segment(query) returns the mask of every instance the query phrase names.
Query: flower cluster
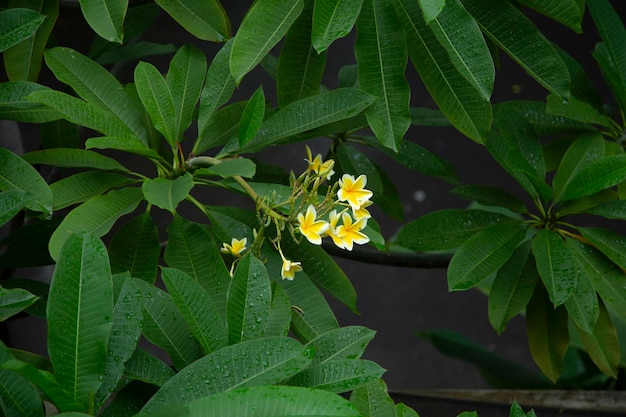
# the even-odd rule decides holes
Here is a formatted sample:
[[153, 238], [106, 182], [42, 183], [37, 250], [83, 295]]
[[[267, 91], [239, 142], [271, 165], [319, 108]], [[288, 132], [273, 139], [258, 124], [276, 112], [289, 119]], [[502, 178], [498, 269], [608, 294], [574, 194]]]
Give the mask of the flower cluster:
[[[353, 176], [345, 173], [335, 184], [322, 186], [326, 181], [330, 181], [335, 172], [333, 159], [324, 160], [320, 153], [313, 157], [311, 151], [307, 145], [307, 168], [297, 179], [292, 172], [291, 183], [292, 192], [288, 200], [276, 204], [265, 202], [261, 203], [260, 216], [261, 230], [274, 222], [277, 236], [270, 240], [282, 258], [281, 279], [293, 280], [296, 273], [303, 270], [301, 262], [288, 260], [280, 247], [281, 231], [286, 228], [297, 241], [297, 233], [303, 236], [312, 244], [321, 245], [323, 239], [329, 237], [337, 247], [351, 251], [355, 244], [362, 245], [369, 242], [369, 237], [363, 232], [371, 216], [367, 208], [372, 205], [372, 191], [366, 189], [367, 181], [366, 175]], [[224, 242], [220, 252], [234, 256], [238, 261], [246, 249], [247, 239], [233, 239], [230, 244]], [[262, 231], [255, 234], [255, 243], [263, 235]], [[284, 206], [289, 206], [288, 214], [278, 215], [285, 212]], [[275, 209], [282, 210], [277, 213]]]

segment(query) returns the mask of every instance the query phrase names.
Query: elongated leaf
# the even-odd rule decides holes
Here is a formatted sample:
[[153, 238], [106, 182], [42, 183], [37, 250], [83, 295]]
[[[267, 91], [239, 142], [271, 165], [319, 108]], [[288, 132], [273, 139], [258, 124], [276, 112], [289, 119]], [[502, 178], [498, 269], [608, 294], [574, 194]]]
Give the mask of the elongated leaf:
[[188, 44], [179, 49], [171, 60], [166, 79], [167, 84], [172, 94], [172, 97], [176, 111], [176, 124], [175, 129], [177, 137], [182, 137], [186, 129], [190, 126], [194, 109], [200, 97], [205, 75], [207, 68], [206, 59], [202, 51]]
[[57, 259], [64, 243], [71, 234], [85, 230], [90, 232], [99, 237], [105, 235], [119, 218], [133, 211], [139, 203], [141, 196], [141, 190], [138, 188], [125, 188], [120, 190], [115, 190], [103, 195], [99, 195], [88, 200], [84, 203], [72, 210], [64, 219], [51, 237], [48, 246], [51, 255], [53, 259]]
[[461, 245], [452, 258], [448, 270], [448, 286], [451, 291], [469, 289], [476, 285], [501, 267], [511, 256], [514, 250], [525, 237], [526, 228], [518, 224], [505, 224], [490, 227], [471, 237]]
[[194, 145], [194, 154], [199, 154], [211, 148], [223, 145], [237, 136], [239, 122], [247, 102], [243, 101], [234, 103], [223, 108], [216, 112], [207, 122], [205, 127], [201, 132]]
[[142, 184], [142, 191], [145, 198], [149, 203], [165, 210], [175, 213], [179, 203], [185, 199], [193, 187], [193, 179], [191, 174], [187, 172], [174, 180], [161, 177], [145, 180]]
[[518, 213], [526, 213], [527, 210], [524, 204], [516, 197], [507, 191], [496, 187], [480, 185], [464, 185], [452, 189], [451, 192], [459, 196], [467, 199], [474, 200], [483, 205], [504, 207]]
[[[146, 133], [141, 118], [141, 113], [117, 79], [107, 70], [87, 57], [70, 48], [57, 47], [46, 51], [45, 56], [46, 63], [58, 79], [72, 87], [77, 94], [90, 104], [114, 114], [133, 134], [146, 143]], [[100, 0], [118, 2], [122, 0]]]
[[510, 3], [496, 0], [462, 0], [465, 7], [479, 25], [484, 33], [490, 38], [540, 84], [558, 97], [567, 100], [569, 96], [570, 77], [567, 68], [553, 47], [524, 15]]
[[[168, 55], [174, 53], [177, 49], [174, 44], [162, 44], [150, 42], [144, 42], [140, 41], [132, 43], [104, 52], [96, 58], [96, 62], [102, 65], [116, 64], [140, 60], [144, 58], [148, 58], [163, 55]], [[151, 3], [146, 4], [151, 6]]]
[[44, 104], [59, 113], [67, 120], [78, 125], [86, 127], [102, 133], [108, 136], [123, 137], [132, 137], [133, 133], [114, 115], [91, 104], [63, 93], [57, 91], [47, 90], [41, 90], [32, 93], [28, 96], [28, 100], [37, 103]]
[[353, 391], [350, 396], [350, 400], [363, 417], [396, 417], [395, 403], [388, 393], [387, 387], [382, 378], [367, 384]]
[[0, 322], [1, 322], [27, 308], [37, 301], [38, 297], [24, 289], [19, 288], [11, 289], [5, 289], [0, 286]]
[[142, 141], [135, 137], [125, 138], [102, 136], [101, 137], [89, 138], [85, 143], [85, 149], [113, 149], [144, 156], [153, 160], [158, 161], [167, 166], [167, 163], [163, 157], [158, 154], [155, 150], [149, 148]]
[[322, 53], [337, 39], [347, 36], [352, 29], [359, 15], [362, 6], [363, 0], [322, 0], [315, 2], [311, 35], [312, 44], [318, 53]]
[[100, 385], [104, 374], [107, 355], [107, 344], [112, 323], [113, 308], [112, 285], [109, 263], [104, 244], [93, 234], [86, 232], [80, 234], [73, 234], [65, 241], [60, 253], [50, 287], [47, 308], [48, 330], [48, 352], [58, 381], [67, 390], [71, 397], [81, 403], [86, 408], [90, 398]]
[[513, 218], [496, 213], [479, 210], [447, 209], [427, 214], [407, 224], [400, 230], [396, 242], [402, 246], [415, 251], [430, 251], [457, 248], [462, 245], [467, 239], [486, 228], [494, 225], [513, 222]]
[[[0, 409], [6, 417], [43, 417], [43, 412], [42, 401], [35, 386], [18, 374], [9, 370], [0, 368], [0, 398], [3, 398], [0, 402]], [[0, 341], [0, 364], [8, 361], [14, 358], [8, 348]]]
[[564, 304], [568, 312], [569, 317], [579, 330], [590, 334], [593, 333], [595, 325], [598, 319], [600, 309], [596, 292], [590, 279], [582, 273], [578, 278], [576, 287], [572, 295]]
[[535, 286], [539, 278], [534, 259], [531, 253], [531, 242], [530, 240], [517, 247], [508, 261], [498, 271], [491, 287], [489, 294], [488, 314], [490, 323], [499, 334], [504, 330], [509, 320], [518, 314], [524, 311], [532, 295]]
[[574, 141], [563, 156], [560, 165], [556, 172], [552, 183], [554, 190], [554, 198], [557, 202], [568, 188], [573, 178], [585, 167], [594, 161], [604, 157], [605, 153], [605, 143], [600, 133], [591, 133], [582, 135]]
[[620, 351], [619, 342], [616, 330], [611, 318], [604, 304], [600, 303], [599, 312], [595, 326], [592, 332], [588, 332], [577, 327], [582, 341], [586, 349], [593, 361], [603, 373], [617, 379], [618, 368], [620, 363]]
[[439, 42], [437, 38], [430, 28], [426, 26], [421, 11], [416, 2], [408, 0], [395, 1], [396, 8], [407, 40], [408, 51], [413, 64], [419, 73], [429, 92], [443, 113], [458, 130], [475, 141], [483, 143], [491, 124], [491, 105], [457, 69], [446, 50]]
[[142, 333], [147, 339], [167, 352], [175, 368], [182, 369], [203, 356], [200, 346], [193, 336], [182, 315], [176, 307], [170, 295], [164, 291], [142, 280], [133, 279], [133, 284], [141, 291], [143, 310], [143, 320]]
[[554, 382], [561, 373], [563, 359], [569, 343], [569, 339], [567, 323], [567, 312], [563, 306], [554, 307], [548, 298], [546, 292], [541, 286], [537, 286], [526, 311], [526, 325], [530, 350], [534, 360], [544, 374]]
[[224, 160], [220, 163], [207, 168], [203, 168], [195, 171], [195, 174], [200, 175], [218, 175], [223, 178], [227, 178], [235, 176], [239, 176], [247, 178], [253, 178], [256, 172], [256, 165], [252, 160], [244, 158], [232, 159]]
[[598, 228], [578, 228], [584, 238], [590, 242], [616, 264], [622, 268], [626, 268], [626, 253], [624, 253], [624, 247], [626, 247], [626, 237], [614, 231]]
[[18, 0], [9, 2], [9, 7], [26, 7], [39, 13], [46, 16], [33, 36], [27, 38], [3, 52], [5, 68], [9, 80], [16, 81], [36, 81], [39, 76], [45, 47], [58, 17], [58, 0], [33, 0], [23, 1]]
[[605, 82], [609, 85], [618, 105], [622, 111], [626, 106], [626, 92], [623, 86], [623, 82], [614, 64], [607, 46], [604, 42], [598, 42], [593, 55], [601, 70]]
[[244, 76], [258, 64], [262, 59], [280, 40], [303, 10], [304, 0], [262, 0], [254, 3], [248, 10], [235, 36], [230, 54], [230, 67], [232, 75], [238, 85]]
[[5, 148], [0, 148], [0, 190], [5, 191], [10, 191], [17, 190], [33, 196], [33, 201], [24, 205], [29, 209], [50, 214], [52, 211], [52, 193], [48, 185], [38, 172], [26, 161]]
[[587, 196], [616, 185], [620, 183], [626, 179], [626, 155], [614, 155], [599, 159], [593, 161], [576, 173], [576, 174], [571, 180], [567, 188], [563, 193], [562, 201], [565, 201]]
[[547, 111], [552, 114], [575, 120], [582, 123], [594, 124], [609, 128], [613, 127], [611, 118], [597, 110], [592, 104], [580, 100], [572, 96], [565, 102], [553, 95], [549, 95], [547, 99]]
[[135, 69], [135, 83], [138, 94], [150, 117], [155, 128], [164, 135], [170, 146], [174, 147], [177, 142], [181, 139], [177, 133], [176, 127], [179, 123], [171, 91], [165, 80], [159, 72], [153, 65], [146, 62], [140, 62]]
[[270, 307], [270, 313], [266, 322], [266, 326], [264, 334], [266, 336], [287, 336], [289, 332], [291, 321], [291, 303], [285, 291], [274, 281], [271, 286], [272, 299]]
[[198, 117], [198, 131], [203, 132], [210, 118], [218, 108], [229, 100], [236, 87], [236, 84], [230, 73], [229, 61], [230, 51], [232, 44], [232, 40], [226, 42], [212, 60], [205, 78], [205, 84], [201, 92]]
[[103, 404], [106, 399], [114, 392], [123, 375], [125, 363], [129, 360], [135, 350], [141, 333], [142, 321], [142, 312], [141, 295], [130, 279], [125, 281], [113, 309], [112, 326], [107, 345], [107, 356], [104, 376], [101, 384], [94, 397], [97, 407]]
[[159, 387], [165, 384], [175, 373], [172, 368], [155, 356], [143, 349], [137, 348], [129, 360], [125, 364], [124, 375], [131, 379], [141, 381], [155, 385]]
[[226, 313], [229, 345], [247, 340], [256, 339], [263, 335], [270, 312], [271, 293], [269, 276], [262, 262], [257, 258], [249, 254], [239, 261], [233, 278], [229, 286]]
[[400, 404], [396, 404], [396, 411], [397, 417], [419, 417], [419, 416], [416, 411], [412, 409], [408, 406], [403, 403], [398, 403]]
[[25, 98], [35, 91], [44, 90], [49, 90], [47, 87], [33, 82], [23, 81], [12, 81], [0, 83], [0, 116], [6, 120], [13, 120], [22, 122], [37, 123], [43, 123], [59, 119], [64, 116], [47, 106], [31, 102]]
[[0, 12], [0, 53], [24, 40], [34, 35], [36, 31], [46, 17], [33, 10], [24, 8], [11, 8]]
[[361, 326], [348, 326], [332, 330], [322, 334], [316, 338], [310, 341], [307, 345], [313, 348], [314, 355], [312, 361], [312, 365], [318, 364], [330, 361], [359, 359], [363, 354], [367, 346], [375, 335], [375, 331], [369, 329]]
[[5, 191], [0, 192], [0, 226], [3, 225], [10, 220], [27, 204], [33, 200], [33, 195], [18, 189], [13, 190]]
[[122, 43], [124, 38], [123, 29], [123, 23], [128, 6], [129, 0], [80, 0], [80, 6], [84, 17], [94, 31], [100, 36], [110, 42]]
[[360, 90], [352, 88], [343, 88], [333, 90], [314, 96], [302, 99], [284, 107], [265, 120], [256, 136], [241, 148], [241, 152], [255, 152], [268, 146], [282, 143], [291, 136], [334, 122], [352, 117], [356, 115], [368, 107], [374, 100], [373, 96]]
[[248, 101], [242, 113], [238, 128], [238, 138], [240, 146], [245, 144], [256, 135], [263, 121], [265, 113], [265, 95], [262, 87], [259, 87]]
[[80, 148], [81, 140], [79, 136], [79, 127], [75, 124], [63, 119], [59, 119], [51, 122], [42, 124], [40, 127], [42, 144], [40, 146], [44, 149], [61, 148]]
[[410, 125], [409, 105], [410, 91], [404, 75], [407, 62], [407, 49], [405, 39], [397, 29], [399, 22], [392, 3], [387, 1], [375, 0], [364, 0], [360, 15], [357, 21], [357, 29], [358, 35], [355, 46], [355, 54], [358, 66], [358, 77], [359, 87], [375, 97], [375, 101], [365, 112], [368, 123], [378, 140], [386, 147], [396, 150], [403, 137]]
[[157, 275], [157, 268], [161, 252], [158, 234], [158, 230], [148, 212], [136, 217], [121, 227], [112, 238], [108, 248], [112, 272], [117, 273], [128, 271], [132, 277], [141, 279], [153, 284]]
[[43, 150], [34, 151], [24, 154], [23, 158], [32, 165], [41, 164], [51, 166], [72, 168], [77, 167], [101, 170], [120, 171], [127, 172], [128, 169], [112, 158], [88, 150], [68, 148], [55, 148]]
[[336, 393], [342, 393], [351, 391], [365, 384], [381, 377], [385, 370], [374, 362], [366, 360], [356, 359], [350, 360], [335, 360], [322, 363], [311, 366], [291, 378], [287, 381], [289, 385], [301, 386], [306, 387], [320, 389]]
[[626, 219], [626, 201], [622, 200], [618, 200], [614, 201], [610, 201], [596, 205], [584, 211], [588, 213], [604, 217], [610, 219], [615, 219], [622, 220]]
[[190, 33], [200, 39], [210, 41], [223, 41], [230, 36], [230, 23], [226, 14], [222, 6], [218, 0], [210, 0], [206, 1], [196, 0], [159, 0], [155, 2]]
[[306, 1], [304, 10], [288, 31], [279, 56], [277, 74], [277, 91], [279, 108], [305, 97], [311, 96], [319, 93], [326, 60], [326, 53], [315, 50], [312, 44], [312, 35], [313, 4]]
[[225, 324], [208, 294], [193, 278], [181, 271], [173, 268], [162, 268], [162, 278], [173, 300], [191, 331], [202, 347], [204, 353], [208, 354], [227, 345], [228, 339], [228, 333]]
[[585, 3], [578, 0], [567, 0], [563, 1], [557, 0], [520, 0], [520, 3], [524, 4], [553, 19], [563, 24], [577, 33], [583, 32], [581, 26]]
[[223, 348], [204, 357], [181, 371], [169, 380], [152, 398], [142, 409], [143, 413], [151, 412], [166, 404], [184, 404], [214, 394], [239, 388], [261, 385], [271, 385], [302, 370], [310, 363], [309, 352], [294, 339], [282, 337], [269, 337], [244, 342]]
[[81, 203], [97, 195], [99, 195], [111, 189], [122, 186], [131, 181], [126, 176], [111, 172], [105, 172], [91, 171], [76, 174], [58, 181], [50, 185], [53, 197], [53, 210], [59, 210], [65, 208], [77, 203]]

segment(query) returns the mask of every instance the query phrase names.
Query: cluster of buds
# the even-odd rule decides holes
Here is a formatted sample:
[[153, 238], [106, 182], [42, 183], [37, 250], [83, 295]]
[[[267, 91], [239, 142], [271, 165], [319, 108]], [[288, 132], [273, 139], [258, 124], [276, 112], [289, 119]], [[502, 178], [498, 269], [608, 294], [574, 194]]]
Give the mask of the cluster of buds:
[[[367, 181], [366, 175], [355, 176], [345, 173], [333, 186], [328, 186], [324, 195], [319, 193], [321, 185], [333, 177], [334, 160], [330, 159], [324, 161], [320, 153], [313, 158], [310, 148], [306, 146], [308, 168], [297, 179], [292, 172], [291, 181], [292, 193], [287, 202], [282, 202], [274, 207], [290, 206], [289, 215], [284, 218], [269, 217], [276, 225], [277, 237], [271, 240], [282, 259], [281, 279], [293, 280], [296, 272], [303, 270], [300, 262], [290, 260], [285, 257], [280, 245], [281, 231], [286, 227], [297, 240], [296, 232], [303, 236], [312, 244], [321, 245], [323, 238], [329, 237], [337, 247], [351, 251], [355, 244], [363, 245], [369, 242], [369, 237], [363, 232], [371, 215], [367, 209], [371, 204], [372, 191], [365, 188]], [[247, 239], [233, 239], [230, 244], [224, 243], [220, 252], [231, 255], [238, 259], [245, 252]]]

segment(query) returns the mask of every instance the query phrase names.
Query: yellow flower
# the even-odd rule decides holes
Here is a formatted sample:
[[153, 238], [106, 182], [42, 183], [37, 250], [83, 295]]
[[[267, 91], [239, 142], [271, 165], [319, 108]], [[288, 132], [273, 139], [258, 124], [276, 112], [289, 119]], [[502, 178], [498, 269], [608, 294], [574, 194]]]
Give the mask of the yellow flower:
[[328, 230], [329, 226], [327, 222], [320, 220], [316, 220], [316, 211], [314, 205], [309, 205], [304, 216], [301, 212], [296, 216], [299, 224], [299, 230], [312, 244], [321, 245], [321, 235]]
[[334, 160], [330, 159], [326, 161], [323, 161], [321, 154], [317, 154], [313, 159], [310, 148], [307, 145], [306, 148], [308, 158], [304, 160], [306, 160], [308, 164], [308, 170], [317, 174], [321, 177], [326, 177], [327, 180], [330, 180], [335, 171], [333, 170], [334, 164]]
[[281, 270], [281, 276], [283, 280], [287, 279], [288, 280], [293, 280], [296, 272], [303, 270], [300, 262], [291, 261], [283, 257], [283, 262]]
[[241, 239], [232, 238], [231, 243], [232, 244], [224, 243], [220, 249], [220, 253], [229, 254], [236, 257], [241, 257], [242, 252], [246, 249], [247, 242], [247, 238], [245, 237]]
[[353, 220], [349, 213], [342, 213], [342, 220], [343, 224], [337, 227], [337, 233], [343, 244], [343, 248], [351, 251], [354, 243], [359, 244], [365, 244], [369, 242], [369, 237], [360, 231], [366, 226], [367, 219], [363, 218], [353, 223]]
[[365, 200], [357, 210], [353, 210], [353, 215], [356, 220], [367, 219], [371, 218], [371, 214], [370, 213], [366, 208], [372, 205], [374, 203], [370, 200]]
[[367, 178], [365, 174], [360, 175], [356, 180], [353, 176], [345, 173], [339, 181], [339, 188], [337, 195], [339, 201], [347, 201], [354, 211], [359, 210], [364, 203], [369, 200], [373, 194], [371, 191], [364, 188], [367, 182]]
[[328, 236], [330, 236], [335, 245], [340, 248], [345, 249], [344, 243], [342, 239], [342, 235], [339, 235], [337, 227], [337, 224], [340, 218], [336, 210], [334, 210], [329, 213], [329, 228], [327, 232]]

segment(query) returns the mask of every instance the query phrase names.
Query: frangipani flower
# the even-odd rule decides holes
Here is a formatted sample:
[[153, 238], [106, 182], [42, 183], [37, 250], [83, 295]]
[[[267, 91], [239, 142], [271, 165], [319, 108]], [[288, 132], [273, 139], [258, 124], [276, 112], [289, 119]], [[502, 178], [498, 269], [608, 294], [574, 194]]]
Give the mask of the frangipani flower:
[[330, 159], [326, 161], [323, 161], [321, 154], [317, 154], [313, 159], [310, 148], [307, 145], [306, 149], [308, 158], [306, 160], [308, 164], [308, 170], [317, 174], [321, 177], [326, 177], [327, 180], [330, 180], [335, 171], [333, 170], [334, 164], [334, 160]]
[[343, 224], [337, 227], [337, 234], [340, 238], [343, 244], [343, 248], [352, 251], [354, 243], [359, 244], [365, 244], [369, 242], [369, 237], [360, 231], [367, 225], [367, 219], [363, 218], [354, 222], [349, 213], [342, 213], [342, 220]]
[[365, 200], [357, 210], [353, 210], [353, 215], [356, 220], [367, 219], [371, 218], [371, 214], [370, 213], [366, 208], [372, 205], [374, 203], [370, 200]]
[[329, 226], [327, 222], [320, 220], [316, 220], [317, 214], [314, 205], [309, 205], [305, 214], [299, 213], [297, 216], [297, 220], [299, 224], [299, 230], [312, 244], [321, 245], [322, 240], [320, 236], [328, 230]]
[[329, 228], [327, 232], [328, 235], [332, 240], [337, 247], [344, 249], [344, 243], [342, 239], [342, 236], [338, 234], [337, 226], [338, 220], [339, 222], [340, 217], [336, 210], [332, 210], [329, 214]]
[[303, 270], [300, 262], [296, 262], [289, 260], [282, 256], [283, 262], [281, 272], [281, 276], [283, 280], [287, 279], [288, 280], [293, 280], [296, 272]]
[[364, 189], [367, 182], [367, 178], [365, 174], [360, 175], [356, 180], [351, 174], [344, 174], [339, 181], [339, 189], [337, 193], [337, 197], [339, 201], [347, 201], [355, 212], [359, 210], [363, 204], [371, 198], [373, 194], [371, 190]]
[[220, 247], [220, 252], [225, 254], [229, 254], [236, 257], [241, 257], [241, 255], [246, 248], [247, 242], [247, 238], [245, 237], [241, 239], [232, 238], [231, 244], [229, 244], [224, 242], [221, 248]]

